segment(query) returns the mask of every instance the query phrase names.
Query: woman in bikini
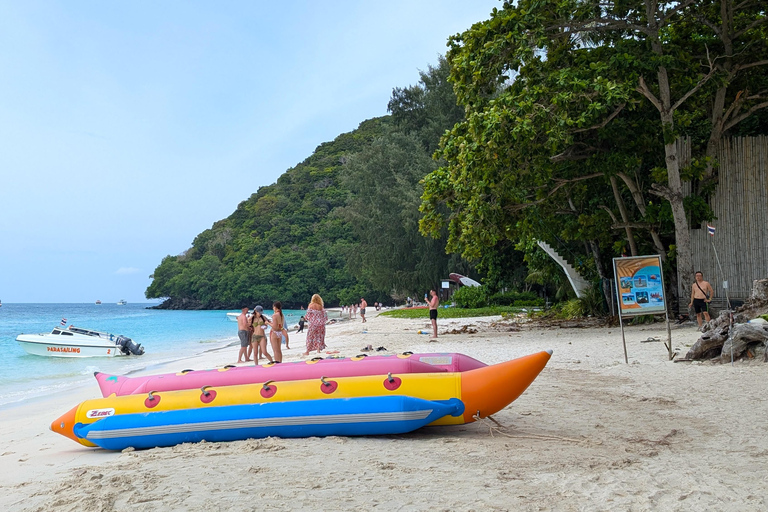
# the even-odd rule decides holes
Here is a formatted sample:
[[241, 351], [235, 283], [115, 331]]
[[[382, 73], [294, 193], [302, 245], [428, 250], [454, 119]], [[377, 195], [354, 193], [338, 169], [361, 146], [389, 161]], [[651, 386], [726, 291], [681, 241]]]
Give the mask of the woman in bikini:
[[282, 311], [282, 303], [278, 301], [273, 303], [273, 310], [274, 312], [271, 323], [270, 342], [273, 349], [274, 357], [274, 361], [278, 362], [282, 362], [282, 357], [281, 340], [283, 335], [284, 325], [284, 317]]
[[251, 324], [253, 331], [252, 343], [254, 360], [256, 365], [259, 365], [259, 360], [262, 356], [267, 358], [271, 363], [273, 360], [267, 349], [267, 341], [264, 329], [265, 325], [267, 325], [267, 319], [263, 315], [263, 308], [257, 305], [251, 318]]

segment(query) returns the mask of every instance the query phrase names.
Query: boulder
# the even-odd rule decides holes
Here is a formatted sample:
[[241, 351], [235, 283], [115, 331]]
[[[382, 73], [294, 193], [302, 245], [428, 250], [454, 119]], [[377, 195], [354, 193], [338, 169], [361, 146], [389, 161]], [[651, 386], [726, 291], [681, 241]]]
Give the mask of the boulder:
[[753, 286], [750, 297], [750, 301], [755, 302], [768, 302], [768, 279], [753, 280]]

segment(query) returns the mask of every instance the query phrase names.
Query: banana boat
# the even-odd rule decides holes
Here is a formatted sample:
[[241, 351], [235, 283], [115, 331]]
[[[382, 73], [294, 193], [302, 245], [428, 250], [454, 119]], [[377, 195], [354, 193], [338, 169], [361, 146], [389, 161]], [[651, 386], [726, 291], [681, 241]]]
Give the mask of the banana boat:
[[198, 389], [204, 386], [218, 386], [262, 383], [271, 380], [278, 381], [312, 379], [324, 376], [333, 378], [383, 374], [450, 372], [465, 371], [486, 366], [484, 363], [463, 354], [451, 353], [429, 353], [419, 354], [406, 353], [395, 356], [359, 356], [341, 359], [325, 359], [317, 358], [305, 361], [275, 364], [271, 363], [258, 366], [232, 367], [208, 370], [185, 370], [181, 372], [137, 377], [118, 376], [94, 372], [103, 397], [107, 397], [113, 394], [120, 396], [131, 394], [189, 389]]
[[404, 396], [377, 396], [369, 397], [263, 403], [195, 409], [186, 409], [147, 413], [136, 413], [108, 417], [94, 423], [75, 426], [75, 434], [108, 450], [121, 450], [131, 447], [137, 449], [170, 446], [187, 442], [217, 442], [276, 436], [287, 438], [305, 437], [379, 435], [400, 434], [415, 430], [449, 414], [461, 414], [464, 405], [457, 399], [442, 402], [430, 401]]
[[[322, 378], [288, 381], [269, 381], [262, 384], [249, 384], [163, 392], [152, 391], [139, 395], [112, 396], [84, 401], [51, 423], [52, 430], [86, 446], [94, 446], [94, 442], [88, 437], [92, 424], [123, 415], [131, 415], [141, 423], [141, 418], [160, 418], [155, 413], [188, 410], [191, 418], [207, 409], [217, 410], [207, 414], [225, 414], [228, 407], [236, 406], [285, 402], [318, 401], [328, 405], [334, 404], [328, 399], [346, 399], [368, 397], [402, 396], [429, 401], [448, 403], [454, 399], [462, 403], [461, 413], [446, 414], [431, 421], [430, 425], [465, 424], [498, 412], [520, 396], [539, 374], [551, 357], [552, 351], [544, 351], [502, 363], [460, 372], [446, 372], [389, 374], [331, 378]], [[365, 426], [361, 425], [360, 435], [366, 435]]]

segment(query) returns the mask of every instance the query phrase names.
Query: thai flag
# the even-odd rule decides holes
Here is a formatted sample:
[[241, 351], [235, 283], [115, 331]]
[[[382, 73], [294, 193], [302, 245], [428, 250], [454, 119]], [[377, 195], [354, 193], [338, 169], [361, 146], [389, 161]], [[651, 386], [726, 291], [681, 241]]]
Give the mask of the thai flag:
[[708, 224], [707, 225], [708, 234], [711, 236], [714, 236], [716, 228], [715, 227]]
[[65, 326], [67, 322], [67, 319], [66, 318], [62, 318], [61, 321], [61, 326]]

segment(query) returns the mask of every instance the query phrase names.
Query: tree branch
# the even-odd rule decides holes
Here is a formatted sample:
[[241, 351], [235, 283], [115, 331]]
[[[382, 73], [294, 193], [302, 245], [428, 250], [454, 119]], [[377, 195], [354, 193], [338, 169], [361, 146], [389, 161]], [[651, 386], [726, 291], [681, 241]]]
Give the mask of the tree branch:
[[642, 76], [639, 76], [639, 82], [638, 87], [635, 89], [639, 92], [644, 96], [661, 112], [662, 108], [661, 102], [656, 97], [650, 90], [647, 86]]
[[571, 133], [579, 133], [589, 131], [596, 129], [599, 129], [604, 127], [612, 120], [622, 111], [626, 104], [627, 103], [623, 103], [602, 122], [596, 125], [587, 128], [583, 128], [575, 130]]
[[747, 118], [751, 115], [758, 110], [768, 107], [768, 101], [766, 101], [753, 106], [748, 110], [742, 114], [736, 117], [731, 121], [725, 125], [723, 131], [726, 131], [735, 126], [739, 123]]
[[671, 108], [673, 112], [689, 98], [693, 94], [699, 90], [714, 74], [717, 69], [710, 61], [710, 69], [709, 73], [699, 80], [699, 82], [677, 101]]
[[555, 194], [560, 188], [570, 183], [573, 183], [590, 179], [604, 175], [601, 173], [595, 173], [566, 180], [555, 180], [558, 182], [556, 186], [549, 191], [546, 196], [540, 199], [526, 203], [508, 205], [504, 207], [507, 210], [514, 212], [539, 204], [545, 201]]

